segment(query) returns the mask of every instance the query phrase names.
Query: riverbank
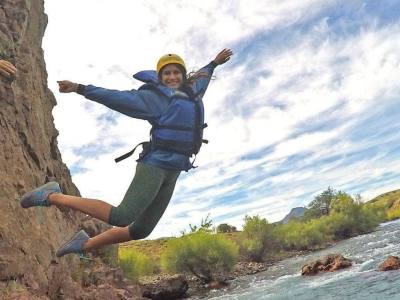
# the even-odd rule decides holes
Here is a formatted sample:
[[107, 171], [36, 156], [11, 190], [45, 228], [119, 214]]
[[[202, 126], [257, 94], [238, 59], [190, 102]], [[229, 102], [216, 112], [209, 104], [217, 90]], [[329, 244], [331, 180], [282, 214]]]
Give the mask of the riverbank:
[[[258, 262], [250, 262], [243, 260], [238, 261], [230, 272], [216, 274], [215, 278], [219, 281], [206, 285], [199, 279], [194, 276], [186, 274], [184, 276], [188, 283], [189, 287], [185, 297], [189, 297], [205, 298], [209, 294], [210, 290], [223, 288], [230, 284], [234, 280], [241, 277], [256, 274], [267, 270], [281, 261], [285, 259], [302, 256], [322, 249], [313, 249], [315, 250], [299, 251], [283, 251], [276, 253], [272, 256], [267, 258], [264, 262], [256, 263]], [[138, 281], [143, 290], [149, 289], [152, 286], [157, 286], [161, 283], [175, 277], [180, 274], [169, 274], [160, 272], [160, 273], [148, 276], [141, 277]], [[328, 247], [333, 246], [330, 244], [325, 246]]]

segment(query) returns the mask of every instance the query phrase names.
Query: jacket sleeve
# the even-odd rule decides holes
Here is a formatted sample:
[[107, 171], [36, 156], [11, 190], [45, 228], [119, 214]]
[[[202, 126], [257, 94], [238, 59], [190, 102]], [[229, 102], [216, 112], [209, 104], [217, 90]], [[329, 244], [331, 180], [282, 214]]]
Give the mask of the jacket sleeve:
[[150, 99], [142, 91], [138, 90], [123, 91], [107, 89], [90, 85], [84, 86], [80, 85], [77, 92], [86, 98], [104, 105], [114, 110], [131, 117], [146, 120], [150, 120], [159, 115], [161, 108], [154, 101], [154, 99]]
[[204, 73], [204, 75], [196, 79], [193, 84], [192, 87], [194, 93], [202, 98], [207, 88], [212, 77], [213, 72], [217, 65], [213, 62], [211, 62], [205, 66], [198, 71], [199, 74]]

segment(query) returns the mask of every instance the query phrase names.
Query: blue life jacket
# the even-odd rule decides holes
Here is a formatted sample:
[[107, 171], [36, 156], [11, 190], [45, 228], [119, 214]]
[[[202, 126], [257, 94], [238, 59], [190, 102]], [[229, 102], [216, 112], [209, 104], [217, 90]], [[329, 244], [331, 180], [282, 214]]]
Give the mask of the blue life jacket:
[[[139, 161], [150, 151], [156, 149], [183, 154], [189, 157], [198, 153], [203, 143], [208, 143], [208, 141], [203, 139], [203, 130], [208, 126], [204, 121], [204, 107], [201, 98], [196, 95], [192, 95], [192, 98], [185, 93], [179, 90], [169, 88], [153, 80], [147, 80], [149, 81], [138, 89], [141, 90], [152, 90], [160, 96], [170, 98], [170, 103], [162, 114], [149, 121], [152, 126], [150, 133], [150, 141], [141, 143], [129, 152], [114, 160], [118, 162], [132, 155], [139, 145], [143, 145], [144, 150], [140, 156]], [[144, 81], [142, 76], [139, 75], [141, 80]]]

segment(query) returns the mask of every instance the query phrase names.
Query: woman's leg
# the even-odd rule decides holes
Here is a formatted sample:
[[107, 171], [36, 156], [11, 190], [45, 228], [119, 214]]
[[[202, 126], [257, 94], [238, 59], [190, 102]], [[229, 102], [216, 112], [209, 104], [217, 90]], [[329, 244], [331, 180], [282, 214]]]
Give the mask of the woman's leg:
[[113, 206], [103, 201], [99, 200], [83, 198], [74, 196], [66, 195], [59, 193], [52, 193], [48, 198], [51, 204], [53, 204], [59, 207], [67, 207], [81, 212], [108, 223], [111, 209]]
[[83, 246], [83, 250], [88, 251], [98, 249], [104, 246], [112, 244], [126, 242], [132, 240], [130, 236], [128, 226], [124, 227], [114, 227], [94, 237], [89, 239]]
[[133, 222], [142, 215], [143, 211], [151, 204], [157, 195], [165, 179], [165, 170], [161, 168], [138, 162], [135, 175], [122, 201], [118, 206], [111, 209], [109, 220], [109, 224], [120, 227], [125, 227]]
[[131, 225], [124, 227], [115, 227], [104, 232], [88, 240], [83, 246], [83, 250], [88, 251], [100, 248], [106, 245], [125, 242], [135, 239], [139, 239], [144, 238], [150, 234], [163, 214], [168, 204], [173, 193], [176, 181], [180, 173], [176, 171], [166, 171], [162, 171], [166, 174], [166, 178], [155, 198], [140, 216], [138, 220], [133, 222]]
[[151, 203], [143, 212], [138, 218], [137, 220], [128, 226], [132, 239], [137, 240], [145, 238], [151, 233], [161, 218], [165, 211], [168, 205], [173, 194], [177, 179], [180, 173], [179, 171], [166, 170], [166, 179], [163, 184], [154, 200]]

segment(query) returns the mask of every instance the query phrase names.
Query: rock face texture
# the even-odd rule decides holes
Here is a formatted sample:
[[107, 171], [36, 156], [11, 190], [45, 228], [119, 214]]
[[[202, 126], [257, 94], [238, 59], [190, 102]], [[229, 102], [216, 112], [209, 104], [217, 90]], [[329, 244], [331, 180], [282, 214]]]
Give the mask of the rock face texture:
[[352, 264], [350, 260], [346, 258], [339, 254], [330, 254], [323, 258], [323, 259], [312, 262], [307, 264], [302, 267], [301, 274], [303, 276], [309, 276], [318, 274], [320, 272], [331, 272], [350, 267]]
[[[17, 78], [13, 81], [0, 76], [0, 209], [1, 213], [0, 232], [0, 299], [11, 298], [22, 299], [134, 299], [140, 293], [131, 285], [130, 291], [126, 293], [117, 288], [113, 290], [113, 280], [100, 282], [102, 286], [97, 287], [94, 282], [85, 287], [82, 283], [83, 265], [76, 256], [69, 256], [59, 259], [55, 257], [55, 250], [81, 227], [85, 227], [83, 215], [69, 210], [61, 211], [55, 207], [22, 209], [19, 204], [20, 195], [44, 183], [45, 177], [54, 178], [59, 182], [64, 192], [71, 195], [79, 195], [79, 191], [72, 182], [69, 171], [62, 161], [57, 145], [58, 133], [53, 124], [52, 110], [56, 103], [54, 96], [47, 87], [47, 76], [41, 43], [47, 22], [47, 17], [44, 13], [43, 0], [0, 0], [0, 59], [7, 59], [18, 68]], [[91, 222], [87, 226], [94, 230], [105, 230], [104, 224]]]

